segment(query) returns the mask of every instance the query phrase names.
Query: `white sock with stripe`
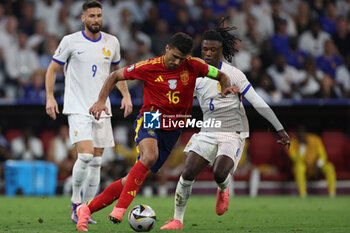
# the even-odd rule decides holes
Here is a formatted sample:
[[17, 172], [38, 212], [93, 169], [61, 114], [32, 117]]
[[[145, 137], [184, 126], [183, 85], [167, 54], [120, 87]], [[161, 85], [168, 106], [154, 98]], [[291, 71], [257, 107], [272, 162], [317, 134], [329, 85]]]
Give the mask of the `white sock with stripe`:
[[92, 154], [82, 153], [78, 153], [78, 157], [73, 167], [72, 176], [72, 195], [71, 199], [72, 203], [81, 203], [81, 190], [87, 175], [88, 170], [87, 169], [89, 163], [93, 157], [93, 155]]
[[218, 187], [220, 191], [221, 192], [225, 192], [229, 186], [231, 177], [231, 174], [229, 174], [224, 182], [223, 182], [219, 184], [218, 183]]
[[192, 189], [192, 185], [194, 181], [183, 180], [182, 176], [181, 176], [177, 184], [175, 195], [175, 204], [174, 219], [181, 220], [179, 221], [183, 222], [184, 215], [187, 203], [187, 201], [191, 193]]
[[100, 156], [95, 156], [97, 157], [93, 157], [89, 164], [88, 169], [88, 173], [86, 181], [84, 186], [83, 199], [83, 203], [86, 203], [92, 200], [95, 196], [99, 187], [100, 179], [100, 174], [102, 157]]

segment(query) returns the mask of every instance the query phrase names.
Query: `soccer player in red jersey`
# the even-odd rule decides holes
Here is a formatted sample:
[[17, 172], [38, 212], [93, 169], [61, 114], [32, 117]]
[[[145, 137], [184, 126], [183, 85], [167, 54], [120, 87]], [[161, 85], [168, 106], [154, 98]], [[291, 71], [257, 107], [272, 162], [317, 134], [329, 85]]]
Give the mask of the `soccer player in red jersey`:
[[[221, 96], [225, 97], [228, 94], [237, 92], [237, 87], [229, 87], [229, 80], [227, 76], [216, 68], [209, 65], [199, 58], [195, 58], [190, 56], [193, 44], [192, 38], [183, 33], [176, 33], [171, 39], [166, 47], [166, 52], [163, 56], [139, 62], [111, 73], [107, 79], [99, 95], [98, 101], [91, 107], [89, 111], [98, 120], [103, 110], [109, 115], [108, 109], [105, 104], [107, 97], [117, 82], [126, 79], [139, 79], [144, 81], [144, 92], [143, 105], [139, 115], [135, 122], [136, 141], [139, 151], [139, 156], [138, 160], [132, 168], [127, 176], [113, 183], [109, 186], [99, 195], [90, 202], [80, 206], [78, 210], [78, 216], [79, 220], [77, 226], [77, 231], [87, 231], [87, 223], [92, 213], [97, 211], [112, 203], [115, 199], [120, 198], [110, 215], [110, 220], [116, 223], [120, 223], [128, 207], [136, 195], [139, 188], [142, 184], [149, 170], [156, 173], [167, 159], [181, 132], [182, 123], [185, 121], [192, 108], [193, 94], [197, 77], [208, 77], [219, 81], [222, 88]], [[155, 119], [163, 120], [153, 128], [146, 127], [151, 125]], [[147, 123], [145, 120], [146, 114], [151, 114], [152, 119]]]

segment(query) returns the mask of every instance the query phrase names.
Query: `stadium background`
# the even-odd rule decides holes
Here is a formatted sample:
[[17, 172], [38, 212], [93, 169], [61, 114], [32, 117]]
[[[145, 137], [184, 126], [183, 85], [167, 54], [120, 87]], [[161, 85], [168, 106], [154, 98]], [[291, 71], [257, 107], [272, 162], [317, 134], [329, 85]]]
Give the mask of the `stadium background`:
[[[273, 109], [288, 132], [292, 132], [302, 123], [310, 131], [322, 136], [330, 160], [335, 164], [338, 181], [338, 194], [350, 194], [350, 151], [348, 138], [350, 131], [350, 60], [349, 5], [348, 1], [324, 1], [274, 0], [270, 1], [258, 0], [252, 1], [226, 0], [212, 1], [190, 0], [150, 1], [146, 0], [124, 1], [113, 1], [104, 0], [103, 4], [104, 22], [104, 31], [114, 34], [119, 38], [122, 51], [121, 67], [162, 54], [165, 46], [172, 33], [180, 31], [188, 33], [195, 39], [194, 56], [200, 56], [200, 44], [201, 34], [209, 28], [215, 27], [217, 19], [222, 16], [229, 16], [228, 23], [237, 27], [236, 33], [241, 40], [240, 51], [235, 57], [232, 63], [243, 71], [256, 89]], [[42, 160], [47, 160], [48, 140], [54, 136], [59, 126], [66, 123], [66, 117], [61, 115], [54, 122], [45, 113], [45, 100], [44, 75], [56, 47], [63, 36], [82, 29], [80, 18], [82, 1], [6, 0], [0, 3], [0, 132], [8, 142], [7, 147], [11, 152], [11, 141], [23, 133], [24, 128], [31, 128], [36, 136], [42, 141], [44, 149]], [[286, 192], [281, 186], [280, 180], [293, 183], [288, 156], [283, 149], [269, 148], [261, 140], [273, 139], [273, 128], [249, 104], [245, 103], [252, 133], [252, 141], [250, 151], [265, 151], [266, 161], [259, 160], [260, 154], [250, 155], [253, 163], [271, 163], [279, 167], [277, 176], [265, 176], [263, 180], [276, 182], [279, 186], [272, 192], [279, 194]], [[119, 107], [121, 94], [116, 92], [111, 95], [113, 106], [113, 126], [131, 127], [142, 103], [142, 83], [135, 81], [129, 83], [134, 105], [134, 113], [127, 119], [123, 119]], [[64, 84], [63, 72], [56, 79], [55, 92], [56, 99], [62, 105]], [[317, 21], [320, 27], [319, 40], [311, 41], [309, 32], [313, 26], [317, 27]], [[274, 63], [286, 59], [284, 71], [278, 72]], [[192, 115], [200, 118], [201, 112], [196, 100]], [[314, 193], [326, 193], [326, 184], [320, 183], [319, 190]], [[1, 168], [1, 181], [0, 192], [4, 193], [4, 174]], [[247, 187], [243, 185], [240, 193], [247, 193]], [[241, 176], [238, 180], [247, 181], [249, 176]], [[201, 178], [206, 181], [212, 178], [204, 174]], [[3, 156], [1, 162], [3, 166], [5, 160], [12, 158]], [[287, 193], [296, 193], [295, 185]], [[304, 47], [304, 43], [320, 46]], [[323, 179], [320, 175], [316, 180]]]

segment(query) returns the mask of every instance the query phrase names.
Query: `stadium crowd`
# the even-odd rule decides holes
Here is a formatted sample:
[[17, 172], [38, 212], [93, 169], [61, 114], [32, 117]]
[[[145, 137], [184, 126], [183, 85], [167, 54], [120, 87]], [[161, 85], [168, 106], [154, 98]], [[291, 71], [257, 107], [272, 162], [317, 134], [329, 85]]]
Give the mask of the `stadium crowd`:
[[[252, 84], [266, 101], [278, 103], [283, 98], [299, 99], [308, 98], [348, 98], [350, 94], [350, 62], [349, 1], [343, 0], [338, 1], [314, 0], [310, 1], [294, 0], [220, 0], [216, 1], [200, 0], [177, 0], [161, 1], [139, 0], [130, 1], [122, 0], [103, 0], [104, 16], [103, 30], [117, 36], [120, 41], [122, 53], [121, 67], [156, 56], [162, 55], [166, 44], [172, 33], [182, 31], [192, 36], [195, 40], [194, 56], [200, 56], [200, 42], [202, 33], [209, 28], [213, 28], [220, 17], [228, 16], [229, 24], [237, 27], [236, 32], [241, 41], [237, 44], [239, 50], [232, 63], [246, 74]], [[35, 103], [45, 103], [44, 76], [55, 49], [64, 35], [81, 30], [83, 26], [80, 19], [82, 1], [64, 0], [20, 0], [16, 1], [4, 0], [0, 5], [0, 99], [21, 99]], [[63, 98], [64, 79], [63, 71], [58, 77], [55, 93], [58, 98]], [[132, 97], [137, 98], [143, 97], [141, 83], [133, 82], [130, 86]]]

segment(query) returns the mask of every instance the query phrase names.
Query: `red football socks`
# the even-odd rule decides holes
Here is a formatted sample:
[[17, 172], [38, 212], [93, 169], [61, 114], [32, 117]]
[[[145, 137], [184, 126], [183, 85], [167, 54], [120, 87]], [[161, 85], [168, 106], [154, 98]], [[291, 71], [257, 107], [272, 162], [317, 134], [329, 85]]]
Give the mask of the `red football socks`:
[[111, 204], [115, 200], [119, 197], [123, 189], [122, 180], [123, 179], [119, 179], [107, 187], [102, 193], [97, 196], [91, 201], [88, 204], [88, 209], [89, 207], [91, 213], [95, 212]]
[[128, 175], [126, 182], [122, 191], [120, 197], [116, 206], [118, 208], [128, 208], [128, 207], [135, 197], [138, 190], [144, 181], [146, 176], [149, 169], [149, 168], [144, 165], [139, 161], [131, 168], [131, 169]]

